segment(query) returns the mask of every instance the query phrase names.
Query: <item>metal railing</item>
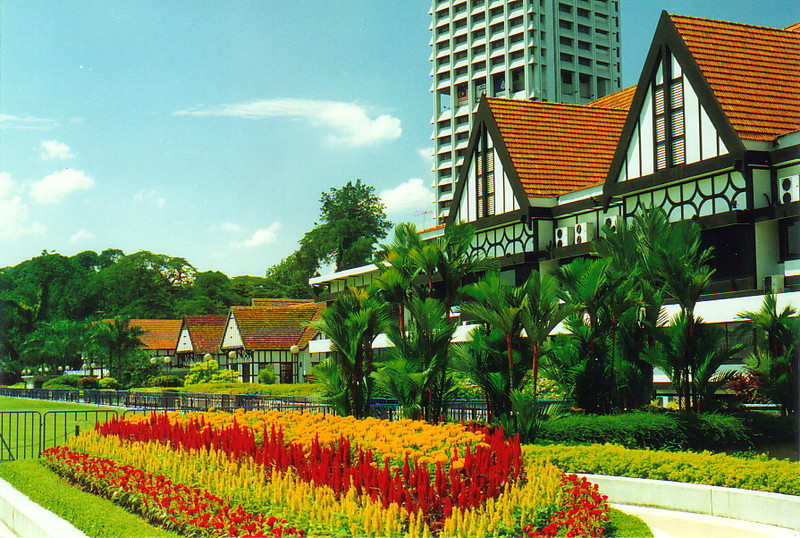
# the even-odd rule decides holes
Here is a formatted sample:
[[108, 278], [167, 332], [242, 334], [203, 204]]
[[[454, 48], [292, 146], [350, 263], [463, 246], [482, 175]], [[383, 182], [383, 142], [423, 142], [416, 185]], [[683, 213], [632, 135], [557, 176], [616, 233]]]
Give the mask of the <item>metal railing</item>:
[[120, 413], [116, 410], [84, 409], [86, 410], [50, 411], [43, 413], [36, 411], [0, 411], [0, 461], [6, 461], [39, 457], [43, 450], [66, 443], [71, 437], [79, 434], [81, 430], [94, 427], [95, 423], [105, 421]]

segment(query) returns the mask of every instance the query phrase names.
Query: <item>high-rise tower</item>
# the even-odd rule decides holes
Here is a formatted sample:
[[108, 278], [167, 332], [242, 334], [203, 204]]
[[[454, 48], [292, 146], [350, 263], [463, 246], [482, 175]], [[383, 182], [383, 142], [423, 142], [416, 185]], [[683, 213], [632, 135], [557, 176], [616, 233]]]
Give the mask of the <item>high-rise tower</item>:
[[471, 116], [482, 95], [570, 103], [586, 103], [620, 89], [620, 53], [619, 0], [432, 0], [431, 76], [434, 106], [433, 121], [434, 159], [437, 222], [441, 222], [448, 213], [459, 166], [463, 160], [472, 124]]

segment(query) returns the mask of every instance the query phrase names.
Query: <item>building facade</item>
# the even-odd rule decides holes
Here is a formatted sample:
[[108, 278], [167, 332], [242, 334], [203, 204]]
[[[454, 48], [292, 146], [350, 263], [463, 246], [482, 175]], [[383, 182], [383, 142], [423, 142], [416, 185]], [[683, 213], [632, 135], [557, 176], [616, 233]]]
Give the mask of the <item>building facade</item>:
[[482, 96], [579, 104], [590, 102], [620, 89], [620, 50], [619, 1], [613, 0], [432, 0], [431, 73], [434, 108], [433, 115], [434, 166], [437, 222], [441, 223], [448, 215], [459, 167], [463, 161], [472, 124], [472, 115]]

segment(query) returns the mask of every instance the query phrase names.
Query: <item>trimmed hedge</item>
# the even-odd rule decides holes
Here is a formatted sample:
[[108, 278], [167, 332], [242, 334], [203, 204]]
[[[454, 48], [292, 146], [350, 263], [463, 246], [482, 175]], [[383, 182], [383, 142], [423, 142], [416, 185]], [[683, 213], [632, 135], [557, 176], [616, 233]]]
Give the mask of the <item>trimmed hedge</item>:
[[636, 411], [617, 415], [589, 415], [575, 414], [545, 422], [539, 434], [540, 439], [563, 443], [614, 443], [630, 448], [674, 449], [687, 450], [727, 450], [733, 448], [748, 449], [763, 443], [791, 442], [795, 439], [796, 427], [790, 419], [766, 415], [762, 413], [746, 413], [739, 416], [710, 413], [652, 412]]
[[81, 376], [72, 374], [67, 374], [56, 377], [44, 382], [41, 388], [50, 389], [75, 388], [80, 388], [80, 382]]
[[568, 472], [575, 472], [694, 483], [796, 495], [800, 495], [800, 463], [784, 460], [756, 460], [706, 452], [696, 453], [630, 449], [610, 444], [581, 446], [550, 445], [544, 446], [529, 445], [522, 448], [525, 456], [547, 459]]

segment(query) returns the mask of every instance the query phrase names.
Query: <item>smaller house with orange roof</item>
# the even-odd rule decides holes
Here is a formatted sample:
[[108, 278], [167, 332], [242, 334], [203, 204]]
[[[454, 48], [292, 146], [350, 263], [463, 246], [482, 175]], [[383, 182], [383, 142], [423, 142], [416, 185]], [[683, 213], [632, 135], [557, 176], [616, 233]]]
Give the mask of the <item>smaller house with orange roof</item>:
[[174, 360], [176, 356], [176, 352], [182, 321], [178, 320], [131, 319], [128, 322], [129, 327], [140, 327], [144, 332], [139, 338], [143, 344], [142, 349], [146, 351], [151, 357], [170, 357], [170, 360]]
[[252, 306], [233, 306], [226, 319], [220, 347], [224, 355], [224, 367], [238, 371], [243, 382], [257, 382], [259, 372], [268, 369], [278, 376], [279, 382], [284, 383], [305, 382], [309, 369], [321, 359], [317, 358], [313, 361], [309, 353], [309, 342], [318, 332], [304, 324], [318, 318], [325, 305], [311, 300], [267, 299], [255, 299]]
[[179, 366], [185, 366], [205, 359], [207, 355], [219, 363], [224, 360], [224, 355], [220, 349], [220, 345], [227, 319], [226, 315], [197, 315], [184, 317], [181, 328], [176, 350]]

